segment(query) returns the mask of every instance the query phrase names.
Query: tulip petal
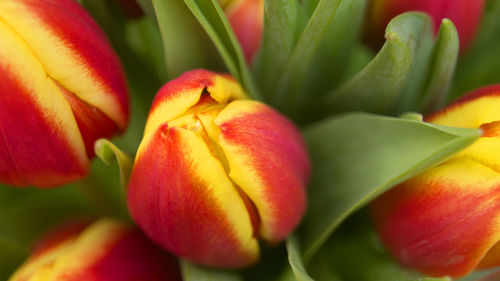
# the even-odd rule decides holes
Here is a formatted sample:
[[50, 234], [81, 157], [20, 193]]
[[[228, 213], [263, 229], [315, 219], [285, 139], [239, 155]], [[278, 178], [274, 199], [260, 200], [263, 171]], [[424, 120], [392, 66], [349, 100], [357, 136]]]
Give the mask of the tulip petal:
[[94, 144], [98, 139], [103, 138], [110, 139], [119, 129], [116, 124], [108, 117], [97, 108], [90, 105], [81, 100], [75, 95], [64, 88], [59, 87], [65, 98], [71, 107], [75, 119], [83, 139], [88, 157], [91, 158], [95, 155], [94, 148]]
[[40, 280], [91, 281], [105, 280], [109, 281], [162, 280], [180, 280], [179, 271], [175, 261], [169, 256], [156, 247], [139, 231], [112, 219], [102, 219], [88, 227], [79, 234], [69, 236], [65, 241], [30, 259], [11, 277], [10, 281], [36, 281]]
[[258, 248], [250, 218], [242, 197], [227, 176], [221, 163], [212, 155], [205, 138], [199, 136], [196, 131], [200, 124], [190, 128], [170, 127], [166, 124], [156, 130], [150, 141], [141, 143], [142, 148], [137, 156], [129, 184], [128, 197], [129, 208], [133, 218], [154, 241], [178, 255], [206, 265], [233, 267], [245, 266], [255, 261], [258, 256]]
[[454, 157], [454, 158], [407, 181], [392, 189], [374, 201], [371, 206], [372, 215], [381, 236], [397, 259], [406, 265], [419, 270], [429, 275], [438, 276], [450, 275], [454, 277], [466, 274], [474, 268], [486, 254], [500, 239], [500, 175], [498, 171], [466, 157]]
[[480, 128], [481, 125], [500, 120], [500, 112], [498, 109], [500, 106], [500, 85], [493, 85], [481, 88], [466, 95], [444, 109], [433, 114], [427, 116], [423, 119], [427, 122], [445, 126], [472, 128]]
[[76, 1], [68, 0], [51, 1], [45, 0], [1, 0], [0, 5], [0, 21], [11, 28], [32, 50], [43, 66], [49, 76], [71, 92], [76, 94], [80, 99], [102, 111], [116, 123], [123, 131], [128, 123], [128, 104], [127, 91], [120, 63], [110, 46], [104, 34], [90, 16]]
[[425, 117], [425, 121], [440, 125], [456, 127], [479, 128], [483, 131], [481, 138], [461, 152], [457, 154], [457, 157], [469, 157], [495, 170], [500, 171], [500, 162], [497, 160], [500, 159], [500, 121], [500, 111], [497, 110], [500, 108], [500, 85], [492, 85], [474, 91], [466, 95], [443, 110]]
[[240, 1], [235, 1], [226, 8], [225, 11], [232, 28], [244, 52], [247, 61], [251, 61], [251, 60], [258, 49], [260, 45], [262, 34], [264, 19], [264, 0], [242, 0]]
[[305, 145], [299, 132], [293, 124], [280, 114], [264, 104], [251, 101], [234, 101], [221, 111], [215, 121], [220, 130], [218, 141], [224, 152], [228, 162], [230, 171], [229, 176], [247, 195], [255, 205], [259, 213], [261, 221], [260, 234], [263, 238], [272, 241], [279, 241], [283, 239], [298, 225], [306, 206], [305, 186], [309, 177], [310, 166]]
[[89, 165], [84, 146], [79, 130], [71, 109], [64, 97], [52, 80], [46, 76], [44, 69], [35, 56], [19, 37], [6, 25], [0, 20], [0, 83], [0, 127], [0, 181], [18, 186], [33, 185], [42, 187], [55, 185], [77, 179], [85, 174]]
[[245, 99], [246, 95], [241, 86], [230, 76], [225, 74], [221, 74], [199, 69], [185, 73], [178, 78], [167, 83], [160, 89], [153, 102], [146, 126], [144, 136], [143, 142], [148, 143], [150, 138], [156, 131], [159, 127], [184, 113], [199, 101], [203, 93], [209, 93], [211, 97], [219, 103], [223, 104], [236, 99]]

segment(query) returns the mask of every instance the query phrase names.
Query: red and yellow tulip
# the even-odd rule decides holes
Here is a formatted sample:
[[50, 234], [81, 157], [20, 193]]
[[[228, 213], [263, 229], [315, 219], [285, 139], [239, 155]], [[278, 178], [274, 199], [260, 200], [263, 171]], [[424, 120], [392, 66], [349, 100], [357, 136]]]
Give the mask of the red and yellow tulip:
[[224, 267], [241, 267], [253, 263], [259, 256], [258, 236], [269, 242], [280, 242], [297, 226], [303, 215], [306, 204], [305, 186], [309, 178], [310, 164], [305, 145], [299, 131], [290, 121], [267, 105], [246, 99], [246, 95], [239, 84], [230, 76], [202, 70], [196, 70], [184, 74], [161, 88], [153, 103], [131, 176], [128, 192], [128, 203], [132, 217], [152, 240], [177, 255], [205, 265]]
[[135, 281], [139, 280], [158, 281], [180, 281], [181, 279], [178, 265], [175, 259], [149, 241], [147, 237], [137, 229], [112, 219], [101, 219], [89, 225], [85, 223], [75, 223], [57, 228], [40, 240], [31, 256], [11, 277], [8, 281], [99, 281], [103, 280], [110, 281]]
[[424, 119], [429, 122], [441, 125], [457, 127], [480, 128], [483, 134], [475, 143], [441, 164], [424, 172], [397, 186], [374, 201], [371, 206], [371, 212], [382, 239], [396, 258], [405, 265], [432, 276], [451, 276], [456, 277], [464, 275], [475, 269], [500, 266], [500, 185], [500, 110], [500, 84], [480, 89], [470, 93], [448, 107]]
[[242, 48], [247, 61], [251, 61], [259, 48], [261, 40], [264, 20], [264, 0], [220, 0], [220, 1], [224, 8], [225, 13], [238, 40]]
[[104, 34], [86, 11], [74, 0], [1, 0], [0, 6], [0, 182], [16, 186], [34, 185], [40, 187], [48, 187], [70, 182], [85, 175], [89, 165], [89, 158], [93, 156], [93, 146], [96, 139], [103, 137], [110, 137], [118, 131], [122, 131], [127, 127], [129, 113], [127, 91], [122, 69], [119, 61], [109, 44]]
[[440, 27], [442, 19], [447, 18], [453, 22], [457, 29], [459, 35], [460, 49], [464, 50], [474, 38], [476, 32], [479, 26], [484, 6], [484, 0], [388, 0], [370, 0], [370, 3], [367, 16], [365, 33], [367, 41], [379, 49], [384, 41], [384, 32], [387, 25], [392, 18], [402, 13], [412, 11], [419, 11], [428, 13], [433, 21], [434, 30], [436, 34]]

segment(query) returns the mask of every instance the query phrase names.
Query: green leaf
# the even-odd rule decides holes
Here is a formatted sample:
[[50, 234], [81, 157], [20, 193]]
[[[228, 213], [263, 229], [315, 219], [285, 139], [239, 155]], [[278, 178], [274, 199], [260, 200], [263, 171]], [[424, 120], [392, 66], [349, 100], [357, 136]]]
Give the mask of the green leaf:
[[193, 264], [185, 260], [181, 260], [180, 263], [183, 281], [242, 281], [242, 279], [239, 275], [234, 272], [229, 271], [220, 269], [207, 268]]
[[163, 47], [160, 31], [155, 18], [151, 19], [150, 17], [140, 17], [142, 18], [126, 22], [126, 39], [130, 48], [137, 54], [150, 66], [154, 66], [156, 72], [161, 81], [166, 81], [167, 77]]
[[[371, 281], [449, 281], [453, 280], [447, 277], [437, 278], [424, 277], [420, 274], [404, 267], [395, 262], [381, 244], [366, 215], [360, 220], [355, 221], [356, 224], [343, 229], [335, 234], [324, 246], [312, 261], [310, 268], [311, 275], [320, 280], [329, 280], [327, 276], [322, 275], [322, 271], [318, 271], [318, 264], [324, 264], [328, 267], [334, 269], [343, 280]], [[346, 222], [348, 225], [353, 220]]]
[[297, 238], [293, 235], [288, 237], [286, 242], [288, 254], [288, 259], [294, 275], [297, 281], [312, 281], [315, 280], [311, 278], [306, 271], [303, 264], [302, 259], [299, 248]]
[[128, 183], [133, 164], [132, 160], [116, 146], [107, 139], [100, 139], [95, 142], [94, 146], [95, 152], [99, 159], [108, 165], [112, 165], [116, 161], [119, 167], [121, 188], [119, 190], [119, 196], [115, 196], [120, 199], [121, 213], [124, 218], [128, 218], [128, 210], [126, 202], [126, 198]]
[[340, 4], [334, 18], [330, 23], [316, 53], [312, 65], [307, 73], [307, 82], [302, 90], [307, 96], [303, 97], [304, 101], [308, 103], [318, 102], [320, 97], [339, 85], [348, 66], [356, 44], [359, 39], [367, 1], [365, 0], [343, 0]]
[[421, 111], [426, 112], [434, 111], [440, 108], [446, 100], [446, 96], [454, 73], [456, 63], [458, 58], [459, 44], [457, 30], [451, 21], [447, 19], [443, 19], [433, 52], [431, 62], [428, 81], [425, 90], [420, 99], [420, 107]]
[[299, 233], [299, 238], [303, 247], [306, 260], [310, 259], [340, 223], [355, 210], [359, 208], [389, 188], [438, 163], [469, 145], [480, 136], [480, 130], [443, 127], [413, 120], [385, 117], [361, 113], [352, 113], [329, 119], [310, 126], [304, 130], [313, 163], [314, 173], [309, 189], [309, 208]]
[[[358, 74], [328, 94], [325, 99], [326, 103], [326, 109], [330, 114], [352, 110], [361, 110], [376, 113], [389, 113], [393, 111], [397, 103], [402, 99], [403, 89], [412, 73], [412, 67], [418, 52], [426, 53], [431, 36], [431, 23], [429, 17], [421, 13], [410, 12], [397, 16], [388, 24], [386, 31], [386, 42], [375, 58]], [[422, 46], [426, 48], [418, 48]]]
[[219, 56], [212, 42], [189, 9], [187, 7], [183, 0], [154, 0], [153, 3], [155, 10], [163, 41], [166, 65], [169, 79], [174, 79], [186, 71], [198, 68], [204, 68], [218, 70], [222, 69]]
[[265, 0], [264, 28], [262, 38], [262, 42], [258, 53], [255, 59], [254, 75], [259, 83], [260, 90], [263, 92], [265, 99], [270, 94], [274, 87], [279, 75], [283, 69], [286, 62], [293, 50], [296, 40], [297, 25], [299, 21], [300, 5], [297, 0]]
[[106, 139], [100, 139], [96, 141], [94, 146], [96, 155], [105, 163], [108, 165], [112, 165], [115, 161], [119, 164], [121, 182], [124, 189], [128, 186], [128, 181], [132, 168], [132, 160], [115, 145]]
[[293, 51], [289, 57], [284, 67], [281, 71], [275, 87], [269, 99], [270, 104], [276, 107], [283, 112], [289, 115], [293, 115], [303, 98], [299, 89], [302, 89], [306, 74], [313, 61], [315, 53], [321, 42], [330, 23], [336, 14], [338, 8], [341, 0], [321, 0], [315, 10], [304, 30], [301, 34]]
[[253, 99], [260, 99], [260, 95], [254, 82], [246, 62], [241, 48], [224, 13], [216, 0], [184, 0], [185, 4], [191, 11], [215, 45], [228, 69], [231, 74], [240, 82]]

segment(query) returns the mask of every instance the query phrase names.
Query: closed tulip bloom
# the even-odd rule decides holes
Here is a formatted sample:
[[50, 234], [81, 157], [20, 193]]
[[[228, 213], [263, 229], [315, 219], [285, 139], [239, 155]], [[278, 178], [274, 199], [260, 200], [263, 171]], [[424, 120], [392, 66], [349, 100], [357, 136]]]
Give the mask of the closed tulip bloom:
[[125, 129], [127, 125], [129, 112], [126, 86], [121, 66], [103, 33], [87, 12], [73, 0], [1, 0], [0, 6], [0, 182], [16, 186], [26, 186], [51, 187], [72, 181], [85, 176], [89, 166], [89, 160], [93, 155], [93, 146], [96, 139], [103, 137], [107, 138]]
[[101, 219], [91, 224], [77, 223], [56, 228], [38, 242], [31, 256], [11, 277], [8, 281], [94, 281], [135, 281], [139, 280], [158, 281], [181, 281], [179, 268], [176, 260], [151, 242], [136, 228], [124, 224], [114, 219]]
[[131, 176], [128, 192], [128, 202], [131, 215], [138, 224], [155, 242], [179, 256], [201, 264], [222, 267], [241, 267], [255, 262], [259, 255], [258, 236], [271, 243], [282, 241], [298, 224], [306, 207], [305, 185], [309, 177], [310, 165], [305, 145], [298, 129], [286, 118], [265, 104], [245, 99], [246, 95], [238, 83], [230, 76], [196, 69], [168, 83], [160, 89], [153, 103]]
[[425, 12], [430, 16], [433, 21], [434, 32], [437, 33], [444, 18], [448, 18], [453, 22], [457, 29], [459, 37], [460, 49], [463, 50], [471, 43], [479, 26], [484, 6], [484, 0], [389, 0], [370, 0], [366, 24], [366, 28], [365, 33], [367, 41], [376, 47], [380, 47], [384, 41], [384, 32], [387, 25], [392, 18], [402, 13], [412, 11], [418, 11]]
[[500, 199], [500, 110], [500, 84], [483, 88], [472, 92], [448, 107], [425, 118], [426, 121], [441, 125], [457, 127], [478, 128], [482, 129], [482, 136], [472, 145], [441, 164], [422, 173], [400, 184], [384, 194], [373, 202], [370, 209], [380, 236], [394, 256], [403, 264], [432, 276], [445, 276], [460, 277], [473, 270], [500, 266]]
[[264, 0], [225, 0], [227, 1], [219, 0], [223, 5], [225, 13], [238, 40], [242, 48], [247, 61], [251, 61], [259, 48], [261, 40], [264, 20]]

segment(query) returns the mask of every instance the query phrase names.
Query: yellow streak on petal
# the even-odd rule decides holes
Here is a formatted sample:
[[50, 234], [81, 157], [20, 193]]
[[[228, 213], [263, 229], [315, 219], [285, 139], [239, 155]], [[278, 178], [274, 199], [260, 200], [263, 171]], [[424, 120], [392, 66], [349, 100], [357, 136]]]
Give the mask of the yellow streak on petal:
[[238, 82], [234, 80], [221, 75], [216, 75], [214, 80], [214, 84], [207, 87], [207, 91], [209, 92], [211, 97], [221, 104], [229, 103], [230, 101], [244, 99], [249, 99], [246, 93]]
[[[463, 196], [465, 201], [470, 201], [466, 197], [472, 198], [490, 194], [500, 188], [500, 171], [481, 161], [477, 161], [473, 157], [469, 158], [467, 154], [459, 154], [444, 163], [417, 176], [424, 182], [436, 179], [447, 180], [459, 183], [451, 187], [456, 189], [450, 192], [458, 194], [456, 202], [441, 205], [440, 208], [461, 209], [460, 196]], [[469, 258], [475, 258], [479, 264], [483, 258], [489, 257], [485, 262], [493, 262], [488, 255], [489, 250], [493, 249], [500, 239], [500, 212], [492, 215], [489, 218], [483, 217], [488, 223], [481, 222], [490, 235], [486, 237], [481, 243], [480, 247], [476, 249], [474, 253], [470, 254]], [[480, 213], [490, 205], [495, 205], [500, 199], [500, 194], [496, 193], [487, 200], [482, 200], [478, 202], [476, 208], [468, 211], [466, 215], [462, 220], [467, 220], [467, 217]], [[429, 196], [439, 196], [439, 190], [423, 190], [423, 192], [429, 193]], [[451, 210], [448, 214], [455, 213]], [[468, 240], [472, 237], [464, 237]], [[450, 229], [450, 234], [454, 231]], [[425, 186], [421, 184], [420, 188]], [[500, 264], [498, 260], [496, 264]]]
[[433, 116], [428, 121], [435, 124], [454, 127], [478, 128], [483, 124], [500, 120], [500, 102], [500, 98], [497, 96], [484, 96], [479, 98], [464, 102], [451, 107], [447, 110], [437, 115]]
[[129, 230], [129, 227], [115, 219], [106, 218], [95, 222], [86, 228], [75, 240], [71, 249], [71, 250], [60, 256], [53, 268], [52, 273], [52, 280], [61, 280], [61, 277], [68, 273], [77, 272], [81, 269], [88, 267], [99, 261], [99, 259], [107, 254], [108, 246], [116, 241], [122, 235]]
[[213, 156], [205, 140], [200, 137], [196, 132], [180, 128], [179, 132], [183, 140], [184, 147], [180, 147], [188, 162], [192, 163], [190, 171], [199, 181], [206, 183], [205, 187], [208, 188], [208, 192], [214, 195], [206, 200], [217, 200], [216, 204], [220, 207], [226, 218], [233, 227], [234, 235], [240, 245], [242, 252], [249, 253], [248, 256], [257, 257], [259, 250], [257, 241], [253, 236], [253, 230], [249, 214], [243, 201], [235, 187], [227, 175], [222, 165], [217, 158]]
[[46, 252], [34, 258], [28, 260], [10, 277], [9, 281], [16, 281], [20, 280], [25, 281], [49, 281], [53, 280], [49, 278], [53, 267], [56, 261], [59, 257], [64, 255], [72, 250], [74, 239], [70, 239], [53, 248], [52, 248]]
[[[183, 93], [179, 95], [174, 98], [166, 100], [161, 104], [155, 107], [150, 113], [145, 127], [144, 134], [143, 138], [137, 152], [137, 156], [141, 155], [144, 150], [148, 145], [151, 139], [159, 127], [187, 111], [190, 107], [195, 105], [199, 99], [201, 95], [201, 89], [195, 89], [188, 92]], [[137, 159], [140, 157], [136, 157], [136, 161]]]
[[[252, 201], [256, 206], [261, 219], [265, 220], [273, 217], [273, 212], [270, 205], [265, 201], [260, 198], [265, 198], [263, 191], [267, 188], [259, 175], [256, 171], [251, 169], [251, 165], [247, 164], [252, 162], [248, 155], [244, 154], [239, 146], [230, 145], [224, 138], [219, 138], [219, 144], [222, 148], [228, 162], [230, 171], [229, 176], [244, 192]], [[252, 101], [234, 101], [227, 106], [224, 110], [222, 110], [215, 120], [214, 124], [219, 125], [229, 121], [239, 115], [246, 115], [261, 110], [262, 104]], [[271, 230], [268, 223], [261, 223], [259, 227], [259, 232], [263, 237], [267, 238], [271, 236]]]
[[[147, 147], [147, 145], [158, 128], [169, 121], [182, 115], [198, 102], [203, 92], [204, 88], [195, 88], [181, 93], [172, 93], [172, 98], [167, 98], [160, 104], [153, 108], [149, 115], [145, 128], [143, 140], [137, 154], [140, 155], [142, 151], [141, 147]], [[210, 96], [220, 104], [226, 104], [233, 100], [244, 99], [248, 98], [241, 86], [235, 81], [221, 75], [214, 75], [213, 85], [207, 86], [206, 89]]]
[[8, 281], [43, 281], [64, 280], [62, 276], [66, 276], [79, 271], [80, 269], [88, 267], [94, 263], [99, 261], [100, 257], [106, 255], [107, 248], [106, 246], [111, 244], [130, 228], [117, 220], [105, 218], [98, 221], [89, 226], [76, 237], [70, 239], [34, 258], [28, 261], [20, 268], [16, 272]]
[[52, 265], [48, 265], [38, 270], [29, 281], [52, 281], [53, 279], [51, 278], [52, 272]]
[[70, 106], [59, 89], [49, 77], [47, 77], [43, 67], [32, 52], [10, 27], [6, 25], [0, 19], [0, 64], [5, 69], [9, 69], [10, 73], [19, 79], [19, 82], [31, 95], [32, 100], [37, 103], [36, 107], [40, 108], [45, 118], [66, 140], [66, 142], [74, 148], [74, 152], [81, 162], [82, 167], [88, 165], [88, 159], [85, 150], [85, 146], [72, 111]]
[[468, 147], [454, 156], [455, 157], [469, 157], [482, 164], [500, 173], [500, 138], [496, 137], [481, 137]]
[[48, 75], [77, 96], [84, 101], [98, 108], [123, 128], [124, 127], [122, 113], [119, 106], [115, 106], [120, 103], [114, 95], [109, 94], [109, 90], [93, 76], [92, 70], [87, 67], [82, 62], [83, 58], [72, 50], [72, 48], [60, 40], [54, 33], [38, 16], [28, 9], [27, 5], [24, 1], [14, 0], [0, 0], [0, 20], [14, 30], [31, 49], [43, 66]]

